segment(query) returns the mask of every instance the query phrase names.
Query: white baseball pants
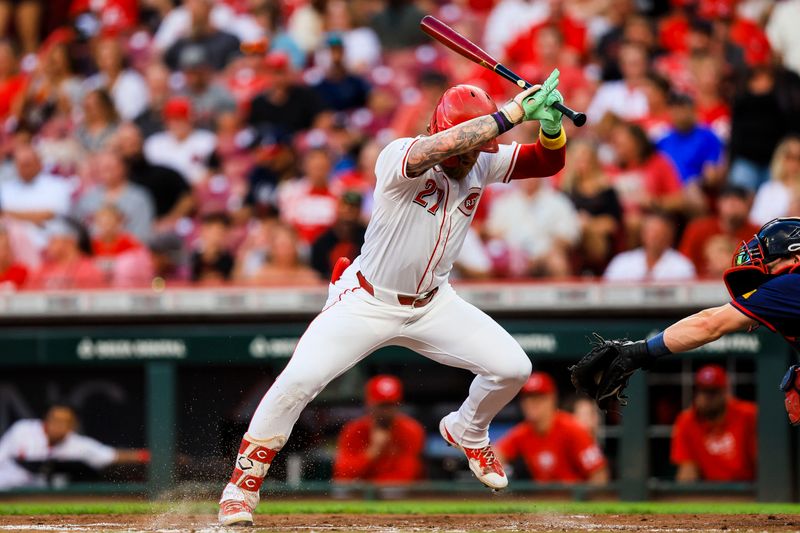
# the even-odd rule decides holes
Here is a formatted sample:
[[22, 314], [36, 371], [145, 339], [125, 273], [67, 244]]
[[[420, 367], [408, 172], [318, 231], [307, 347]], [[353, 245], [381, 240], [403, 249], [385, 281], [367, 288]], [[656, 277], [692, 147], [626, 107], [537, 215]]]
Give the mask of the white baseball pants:
[[285, 442], [304, 407], [321, 392], [327, 384], [379, 348], [390, 345], [406, 347], [442, 364], [472, 371], [476, 376], [470, 387], [469, 395], [458, 411], [449, 414], [445, 422], [451, 434], [463, 447], [478, 448], [488, 445], [488, 427], [494, 417], [514, 397], [531, 373], [531, 361], [510, 334], [486, 314], [459, 297], [448, 283], [443, 285], [427, 306], [417, 308], [392, 303], [390, 298], [377, 299], [360, 287], [355, 276], [360, 261], [356, 260], [330, 290], [326, 307], [311, 323], [301, 338], [290, 361], [262, 399], [250, 423], [248, 435], [261, 441], [275, 440]]

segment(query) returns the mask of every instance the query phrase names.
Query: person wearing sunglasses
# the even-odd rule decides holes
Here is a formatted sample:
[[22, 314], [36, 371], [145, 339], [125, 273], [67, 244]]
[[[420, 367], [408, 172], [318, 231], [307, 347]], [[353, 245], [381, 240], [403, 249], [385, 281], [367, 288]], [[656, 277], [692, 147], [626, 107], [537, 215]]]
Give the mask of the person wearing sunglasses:
[[[731, 267], [722, 276], [732, 300], [721, 306], [703, 310], [679, 321], [649, 339], [636, 341], [603, 340], [571, 370], [573, 383], [596, 400], [601, 407], [606, 408], [609, 401], [620, 397], [631, 375], [638, 369], [649, 369], [658, 358], [674, 353], [686, 352], [716, 340], [728, 333], [763, 326], [783, 336], [796, 350], [800, 351], [800, 217], [784, 217], [770, 220], [749, 240], [743, 241], [734, 254]], [[792, 365], [784, 376], [781, 387], [785, 394], [785, 404], [791, 425], [800, 425], [800, 365]]]

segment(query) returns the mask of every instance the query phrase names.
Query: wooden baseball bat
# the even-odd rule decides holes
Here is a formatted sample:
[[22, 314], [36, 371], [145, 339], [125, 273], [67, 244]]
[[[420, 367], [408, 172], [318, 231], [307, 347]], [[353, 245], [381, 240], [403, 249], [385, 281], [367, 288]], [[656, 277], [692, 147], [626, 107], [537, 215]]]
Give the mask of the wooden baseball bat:
[[[421, 29], [426, 33], [441, 43], [462, 56], [492, 71], [514, 83], [522, 89], [530, 88], [532, 84], [525, 80], [498, 61], [474, 43], [443, 22], [427, 14], [420, 22]], [[581, 127], [587, 122], [585, 113], [575, 111], [557, 101], [553, 106], [572, 121], [576, 126]]]

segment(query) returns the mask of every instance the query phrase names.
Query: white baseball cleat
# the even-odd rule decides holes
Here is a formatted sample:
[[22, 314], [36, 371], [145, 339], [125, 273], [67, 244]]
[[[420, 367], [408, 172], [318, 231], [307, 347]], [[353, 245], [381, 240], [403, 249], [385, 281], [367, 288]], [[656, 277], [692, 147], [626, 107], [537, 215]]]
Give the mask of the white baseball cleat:
[[253, 512], [259, 501], [259, 493], [255, 492], [244, 491], [232, 483], [228, 483], [225, 488], [219, 503], [220, 507], [218, 518], [220, 525], [227, 526], [253, 526]]
[[458, 444], [446, 428], [444, 419], [441, 419], [439, 426], [440, 434], [449, 445], [457, 448], [464, 452], [468, 460], [468, 464], [471, 470], [478, 479], [486, 486], [494, 490], [501, 490], [508, 486], [508, 479], [505, 474], [501, 463], [494, 454], [492, 447], [488, 445], [482, 448], [466, 448]]

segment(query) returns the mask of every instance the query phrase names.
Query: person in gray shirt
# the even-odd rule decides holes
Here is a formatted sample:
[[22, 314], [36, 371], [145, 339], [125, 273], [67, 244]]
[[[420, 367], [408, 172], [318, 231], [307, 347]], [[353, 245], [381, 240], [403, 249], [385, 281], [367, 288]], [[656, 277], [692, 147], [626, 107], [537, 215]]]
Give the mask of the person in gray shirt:
[[179, 59], [179, 66], [184, 76], [185, 84], [179, 94], [187, 97], [191, 100], [195, 116], [195, 126], [211, 130], [215, 130], [215, 119], [219, 114], [236, 111], [236, 102], [231, 93], [222, 85], [213, 81], [213, 71], [209, 62], [206, 51], [199, 45], [186, 46], [181, 52]]
[[153, 200], [147, 190], [136, 184], [129, 182], [127, 168], [120, 156], [109, 150], [96, 154], [96, 163], [101, 182], [83, 193], [79, 199], [74, 210], [74, 216], [89, 225], [96, 211], [106, 204], [113, 204], [124, 214], [126, 230], [134, 235], [141, 241], [146, 243], [151, 235], [154, 216], [154, 205]]

